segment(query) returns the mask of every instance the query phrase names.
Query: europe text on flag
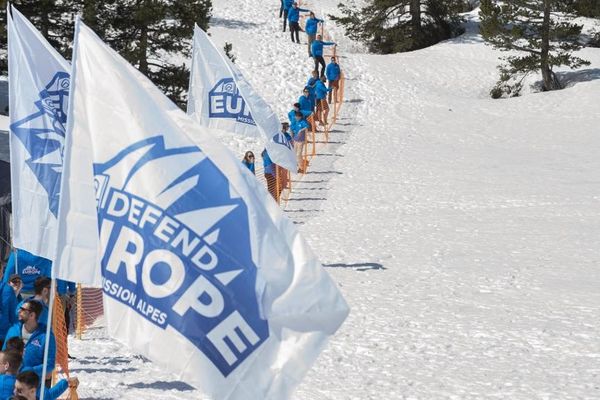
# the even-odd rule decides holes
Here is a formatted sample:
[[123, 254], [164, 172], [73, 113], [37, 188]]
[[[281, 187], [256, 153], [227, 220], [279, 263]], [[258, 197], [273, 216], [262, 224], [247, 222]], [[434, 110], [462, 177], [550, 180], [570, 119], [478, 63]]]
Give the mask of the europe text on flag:
[[194, 44], [193, 48], [187, 111], [194, 119], [204, 126], [217, 128], [248, 136], [261, 137], [265, 140], [265, 146], [272, 160], [277, 164], [291, 171], [297, 171], [297, 162], [292, 146], [281, 132], [278, 118], [269, 105], [257, 94], [238, 68], [216, 48], [206, 33], [196, 25], [194, 32]]
[[[286, 399], [305, 374], [325, 344], [346, 318], [349, 310], [340, 292], [294, 227], [255, 178], [246, 172], [233, 154], [216, 141], [210, 129], [199, 125], [174, 105], [146, 78], [110, 49], [88, 28], [78, 21], [74, 48], [72, 92], [63, 183], [72, 190], [69, 198], [94, 203], [87, 211], [60, 207], [62, 214], [76, 226], [80, 217], [85, 224], [95, 219], [99, 227], [99, 242], [96, 246], [101, 262], [106, 317], [109, 333], [198, 388], [212, 399]], [[63, 237], [75, 249], [60, 260], [61, 269], [77, 253], [75, 231]], [[94, 254], [94, 243], [82, 244], [84, 254]]]

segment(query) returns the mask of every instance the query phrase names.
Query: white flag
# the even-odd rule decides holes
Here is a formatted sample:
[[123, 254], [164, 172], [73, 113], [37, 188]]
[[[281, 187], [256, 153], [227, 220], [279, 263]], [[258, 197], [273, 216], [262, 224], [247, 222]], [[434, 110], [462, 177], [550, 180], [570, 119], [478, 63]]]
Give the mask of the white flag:
[[191, 73], [190, 78], [187, 113], [204, 126], [216, 128], [248, 136], [264, 138], [266, 148], [273, 162], [291, 171], [295, 172], [297, 168], [297, 162], [292, 145], [281, 132], [280, 122], [271, 108], [254, 90], [238, 68], [217, 49], [204, 31], [195, 25]]
[[69, 89], [69, 64], [43, 37], [29, 21], [13, 7], [9, 5], [7, 9], [9, 76], [10, 147], [14, 230], [13, 243], [15, 247], [26, 250], [36, 255], [53, 260], [55, 255], [57, 219], [60, 191], [60, 179], [63, 163], [62, 158], [65, 136], [65, 127]]
[[[292, 222], [285, 217], [267, 192], [227, 148], [216, 141], [210, 129], [200, 126], [168, 100], [151, 82], [108, 47], [78, 20], [74, 48], [71, 95], [65, 176], [81, 171], [93, 171], [97, 200], [97, 214], [84, 216], [84, 223], [97, 218], [100, 227], [100, 245], [106, 320], [109, 333], [198, 388], [208, 397], [221, 400], [286, 399], [305, 374], [331, 335], [336, 331], [348, 314], [348, 307], [336, 286], [300, 236]], [[74, 185], [70, 190], [84, 189], [79, 201], [89, 201], [89, 185]], [[79, 211], [71, 214], [71, 222], [76, 223]]]

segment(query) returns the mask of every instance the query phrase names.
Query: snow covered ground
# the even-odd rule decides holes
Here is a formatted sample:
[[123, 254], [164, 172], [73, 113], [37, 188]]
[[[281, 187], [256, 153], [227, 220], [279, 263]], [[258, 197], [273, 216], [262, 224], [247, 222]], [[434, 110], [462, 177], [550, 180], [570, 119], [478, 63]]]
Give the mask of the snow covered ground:
[[[384, 56], [362, 54], [335, 26], [327, 24], [344, 55], [341, 62], [348, 78], [346, 102], [329, 144], [321, 146], [308, 174], [301, 179], [286, 209], [340, 287], [353, 310], [296, 393], [295, 400], [398, 399], [600, 399], [600, 195], [600, 49], [585, 49], [581, 54], [593, 63], [582, 71], [566, 73], [573, 86], [562, 91], [494, 101], [487, 96], [496, 79], [497, 52], [484, 45], [471, 24], [468, 32], [462, 37], [417, 52]], [[258, 91], [283, 117], [299, 94], [312, 64], [303, 45], [291, 44], [288, 34], [280, 32], [277, 1], [266, 5], [258, 0], [219, 0], [215, 2], [212, 33], [217, 43], [232, 42], [238, 65]], [[84, 399], [199, 399], [198, 392], [107, 337], [102, 329], [93, 329], [80, 341], [71, 339], [72, 370], [81, 380], [80, 396]], [[319, 15], [335, 11], [336, 0], [310, 0]], [[257, 143], [225, 138], [239, 155]]]

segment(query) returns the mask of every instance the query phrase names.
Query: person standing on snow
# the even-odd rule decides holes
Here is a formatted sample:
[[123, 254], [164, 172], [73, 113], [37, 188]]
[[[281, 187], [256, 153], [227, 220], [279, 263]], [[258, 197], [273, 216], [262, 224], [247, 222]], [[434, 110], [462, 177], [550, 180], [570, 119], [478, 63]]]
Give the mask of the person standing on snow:
[[313, 113], [315, 110], [316, 102], [315, 87], [319, 78], [318, 72], [313, 70], [309, 79], [306, 84], [306, 86], [309, 90], [309, 97], [311, 101], [313, 104]]
[[301, 110], [300, 105], [300, 103], [294, 103], [293, 105], [293, 109], [288, 112], [288, 119], [290, 124], [294, 122], [295, 118], [295, 114], [296, 112], [300, 112], [302, 113], [304, 118], [308, 117], [312, 112], [313, 111], [305, 111]]
[[316, 83], [315, 90], [317, 104], [316, 111], [316, 118], [325, 129], [328, 123], [327, 120], [329, 112], [329, 108], [326, 97], [328, 92], [331, 92], [332, 89], [327, 87], [325, 84], [326, 78], [321, 76], [321, 79]]
[[317, 35], [315, 40], [312, 42], [311, 49], [311, 53], [314, 60], [315, 65], [315, 69], [318, 73], [319, 69], [319, 65], [321, 65], [321, 71], [320, 76], [325, 76], [325, 67], [326, 69], [325, 61], [323, 57], [323, 46], [337, 45], [333, 42], [326, 42], [322, 41], [322, 35]]
[[310, 90], [307, 86], [303, 90], [303, 94], [299, 97], [298, 102], [300, 109], [301, 113], [308, 116], [309, 115], [313, 113], [314, 107], [313, 101], [311, 100], [310, 95]]
[[295, 42], [299, 44], [300, 42], [299, 37], [300, 27], [299, 22], [300, 16], [300, 12], [310, 12], [310, 10], [306, 9], [299, 8], [297, 3], [295, 1], [288, 11], [288, 20], [290, 28], [290, 33], [292, 42], [294, 42], [294, 34], [296, 38]]
[[318, 28], [318, 24], [324, 22], [323, 20], [316, 18], [314, 13], [312, 11], [309, 13], [309, 17], [306, 21], [305, 26], [305, 31], [308, 37], [308, 53], [309, 57], [312, 57], [311, 48], [312, 42], [315, 40]]
[[295, 118], [291, 125], [291, 129], [293, 133], [294, 149], [296, 154], [298, 166], [298, 173], [304, 173], [306, 169], [305, 163], [303, 161], [303, 152], [305, 144], [306, 137], [306, 133], [309, 127], [307, 122], [304, 118], [303, 113], [299, 111], [295, 113]]
[[[283, 21], [283, 32], [285, 32], [288, 19], [288, 13], [294, 2], [294, 0], [282, 0]], [[280, 17], [282, 17], [281, 12], [280, 13]]]
[[[6, 336], [6, 341], [3, 346], [4, 351], [10, 338], [17, 337], [22, 339], [25, 343], [23, 358], [22, 370], [31, 370], [40, 376], [43, 368], [44, 350], [47, 339], [49, 343], [47, 362], [47, 372], [49, 376], [55, 367], [56, 343], [55, 338], [51, 330], [49, 338], [46, 335], [46, 324], [38, 323], [38, 319], [43, 309], [41, 304], [35, 300], [27, 300], [21, 304], [19, 311], [19, 322], [13, 325], [9, 330]], [[46, 387], [50, 385], [52, 379], [46, 379]]]
[[242, 163], [245, 166], [251, 171], [251, 173], [255, 175], [255, 157], [252, 151], [247, 151], [244, 156]]
[[264, 149], [261, 154], [263, 161], [263, 170], [265, 179], [267, 183], [267, 188], [272, 197], [278, 202], [277, 189], [276, 165], [271, 159], [266, 149]]
[[330, 62], [326, 68], [325, 74], [329, 84], [329, 89], [333, 90], [328, 93], [328, 102], [331, 103], [332, 101], [332, 94], [333, 92], [335, 102], [337, 102], [337, 92], [339, 88], [339, 80], [341, 76], [341, 72], [339, 64], [336, 61], [335, 57], [332, 56]]

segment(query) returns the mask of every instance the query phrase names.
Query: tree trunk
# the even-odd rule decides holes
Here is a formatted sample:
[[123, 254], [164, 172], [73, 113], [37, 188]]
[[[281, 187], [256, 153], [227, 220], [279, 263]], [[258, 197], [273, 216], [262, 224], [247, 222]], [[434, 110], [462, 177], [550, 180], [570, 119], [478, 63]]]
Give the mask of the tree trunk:
[[413, 42], [415, 43], [414, 48], [419, 48], [421, 40], [421, 0], [410, 0], [411, 29], [412, 30]]
[[49, 29], [50, 27], [49, 14], [52, 10], [54, 6], [53, 1], [45, 0], [40, 2], [40, 31], [45, 38], [49, 38]]
[[98, 32], [97, 28], [98, 24], [98, 19], [96, 7], [96, 0], [84, 0], [83, 9], [83, 20], [86, 24], [89, 27], [95, 31]]
[[138, 66], [139, 71], [143, 73], [144, 75], [148, 76], [148, 69], [149, 71], [147, 55], [148, 43], [148, 27], [144, 24], [142, 24], [140, 35], [140, 39], [138, 53], [139, 51], [139, 68]]
[[541, 36], [541, 66], [540, 64], [543, 81], [543, 90], [546, 91], [558, 89], [558, 85], [549, 63], [550, 35], [551, 0], [544, 0], [543, 18]]

